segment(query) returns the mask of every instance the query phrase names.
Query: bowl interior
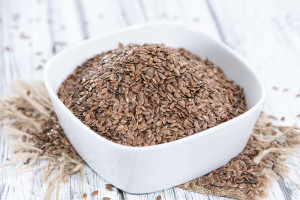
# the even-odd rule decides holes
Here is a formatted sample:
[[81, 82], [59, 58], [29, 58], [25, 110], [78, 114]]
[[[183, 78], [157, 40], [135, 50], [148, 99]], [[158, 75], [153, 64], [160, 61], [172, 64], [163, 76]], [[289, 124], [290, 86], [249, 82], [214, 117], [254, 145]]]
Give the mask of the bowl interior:
[[50, 60], [47, 64], [45, 72], [45, 82], [50, 85], [51, 88], [56, 96], [56, 91], [65, 78], [79, 65], [81, 65], [86, 59], [102, 52], [117, 48], [119, 41], [125, 45], [131, 43], [137, 43], [141, 44], [146, 43], [163, 43], [167, 46], [175, 48], [183, 47], [198, 55], [203, 59], [208, 58], [224, 71], [227, 77], [244, 88], [248, 106], [248, 110], [257, 104], [263, 95], [263, 89], [261, 83], [251, 69], [225, 46], [202, 33], [184, 27], [184, 26], [168, 24], [152, 24], [129, 28], [107, 34], [87, 40], [62, 52]]

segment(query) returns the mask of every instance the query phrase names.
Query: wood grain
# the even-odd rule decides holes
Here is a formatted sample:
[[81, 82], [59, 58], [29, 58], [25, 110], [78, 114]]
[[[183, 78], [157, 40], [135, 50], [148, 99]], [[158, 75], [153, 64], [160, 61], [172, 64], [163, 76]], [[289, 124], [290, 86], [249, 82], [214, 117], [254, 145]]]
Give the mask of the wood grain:
[[[6, 91], [9, 84], [13, 79], [21, 77], [27, 80], [37, 79], [41, 79], [41, 70], [36, 70], [37, 67], [42, 64], [42, 56], [48, 59], [48, 58], [52, 56], [51, 49], [51, 42], [49, 39], [49, 27], [47, 23], [47, 12], [45, 12], [47, 8], [47, 4], [39, 4], [35, 1], [0, 1], [1, 27], [1, 48], [1, 82], [1, 95]], [[36, 173], [28, 173], [21, 176], [13, 176], [12, 173], [15, 168], [0, 168], [0, 199], [42, 199], [44, 193], [45, 187], [42, 183], [40, 178], [36, 178]], [[6, 163], [9, 156], [7, 145], [4, 143], [2, 134], [0, 134], [0, 154], [1, 164]], [[35, 55], [39, 51], [43, 52], [43, 55]], [[9, 51], [5, 50], [9, 47]], [[27, 7], [29, 9], [23, 9]]]
[[[231, 1], [235, 6], [230, 7], [230, 9], [224, 9], [228, 5], [223, 1], [212, 0], [211, 4], [216, 14], [216, 19], [220, 25], [221, 32], [224, 38], [224, 41], [249, 63], [261, 77], [266, 87], [267, 97], [264, 110], [268, 113], [275, 116], [279, 119], [284, 115], [285, 121], [279, 123], [290, 124], [299, 123], [299, 117], [297, 120], [296, 115], [300, 113], [300, 101], [295, 96], [299, 91], [300, 81], [299, 77], [300, 71], [299, 65], [300, 61], [300, 38], [299, 19], [299, 12], [297, 12], [300, 5], [300, 1], [291, 1], [287, 4], [281, 1], [252, 1]], [[285, 178], [281, 178], [273, 187], [270, 199], [278, 198], [279, 199], [300, 199], [300, 191]], [[299, 184], [300, 182], [300, 170], [299, 166], [300, 162], [299, 158], [291, 158], [289, 164], [291, 168], [289, 175]], [[273, 86], [279, 87], [279, 90], [273, 90]], [[289, 92], [283, 92], [284, 88], [288, 88]]]
[[[267, 96], [265, 111], [280, 118], [285, 115], [285, 121], [280, 123], [292, 124], [300, 121], [296, 117], [300, 112], [300, 98], [295, 97], [300, 91], [299, 67], [300, 59], [300, 2], [296, 0], [291, 0], [287, 3], [279, 0], [273, 1], [261, 1], [257, 0], [243, 1], [199, 0], [127, 0], [66, 0], [62, 1], [32, 0], [25, 1], [17, 0], [8, 1], [0, 0], [0, 95], [6, 94], [9, 83], [16, 78], [22, 78], [28, 80], [42, 79], [42, 69], [38, 69], [45, 65], [45, 61], [60, 51], [84, 39], [130, 25], [135, 25], [147, 22], [164, 21], [170, 21], [189, 25], [205, 32], [215, 38], [224, 42], [248, 62], [263, 79], [267, 90]], [[84, 167], [84, 190], [87, 194], [89, 199], [100, 199], [104, 196], [117, 199], [136, 200], [146, 200], [155, 199], [159, 194], [164, 199], [206, 199], [219, 200], [224, 198], [188, 192], [178, 188], [173, 188], [154, 193], [139, 195], [131, 194], [115, 189], [111, 193], [105, 189], [106, 182], [89, 168]], [[20, 176], [13, 176], [13, 170], [17, 167], [0, 168], [0, 199], [43, 199], [45, 187], [40, 178], [38, 172], [24, 174]], [[300, 191], [283, 176], [271, 187], [269, 199], [300, 199]], [[80, 175], [78, 174], [71, 177], [69, 183], [60, 185], [59, 199], [80, 199], [82, 195]], [[300, 159], [291, 158], [289, 162], [291, 169], [289, 176], [300, 185]], [[0, 133], [0, 164], [6, 163], [9, 156], [7, 147]], [[97, 196], [92, 197], [91, 193], [96, 190], [100, 191]], [[289, 88], [289, 92], [283, 92], [283, 88]], [[280, 90], [274, 90], [272, 86], [277, 86]]]

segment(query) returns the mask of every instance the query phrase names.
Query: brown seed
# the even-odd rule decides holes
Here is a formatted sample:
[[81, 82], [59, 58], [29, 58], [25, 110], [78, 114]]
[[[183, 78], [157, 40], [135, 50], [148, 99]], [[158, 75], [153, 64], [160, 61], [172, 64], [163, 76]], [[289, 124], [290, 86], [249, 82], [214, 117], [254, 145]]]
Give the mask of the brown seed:
[[121, 43], [119, 43], [119, 48], [122, 49], [124, 48], [124, 45]]
[[24, 163], [24, 165], [28, 165], [29, 164], [31, 159], [29, 157]]
[[11, 51], [11, 48], [9, 47], [5, 47], [6, 52], [7, 51]]
[[109, 184], [107, 184], [105, 185], [107, 190], [109, 191], [113, 191], [112, 187], [113, 189], [113, 185]]
[[25, 142], [26, 142], [27, 138], [27, 136], [25, 135], [22, 136], [22, 141]]
[[87, 198], [87, 194], [85, 192], [82, 196], [83, 198]]
[[[160, 44], [131, 44], [127, 46], [121, 45], [116, 49], [97, 55], [83, 63], [81, 67], [76, 68], [74, 73], [68, 76], [57, 91], [60, 99], [83, 123], [100, 135], [116, 143], [132, 146], [146, 146], [169, 142], [180, 139], [215, 126], [238, 116], [247, 110], [243, 89], [226, 78], [225, 74], [207, 59], [205, 61], [185, 49], [173, 49]], [[54, 149], [48, 152], [59, 153], [62, 145], [56, 144]]]
[[57, 155], [61, 154], [61, 150], [54, 150], [52, 153], [55, 155]]
[[36, 70], [39, 70], [43, 69], [43, 66], [39, 65], [40, 66], [36, 67]]
[[270, 115], [268, 115], [268, 118], [275, 120], [278, 120], [277, 117]]
[[110, 200], [112, 198], [107, 197], [103, 197], [102, 200]]
[[[113, 97], [105, 99], [103, 106], [114, 105], [111, 109], [101, 110], [111, 117], [101, 123], [97, 120], [99, 116], [92, 113], [95, 102], [91, 102], [91, 98], [102, 98], [95, 95], [88, 96], [88, 91], [76, 92], [83, 94], [84, 103], [83, 108], [82, 120], [88, 114], [90, 114], [90, 119], [99, 129], [104, 128], [108, 130], [110, 139], [114, 140], [120, 144], [128, 139], [128, 145], [139, 146], [153, 145], [157, 143], [147, 140], [154, 137], [154, 141], [162, 141], [164, 142], [173, 141], [176, 133], [177, 138], [183, 138], [185, 135], [192, 134], [195, 128], [194, 121], [196, 121], [201, 129], [212, 124], [218, 122], [211, 112], [216, 103], [206, 103], [204, 99], [196, 98], [191, 101], [182, 92], [182, 98], [186, 98], [185, 104], [186, 110], [177, 104], [178, 100], [173, 93], [166, 92], [165, 96], [160, 96], [156, 90], [146, 87], [137, 94], [136, 101], [131, 104], [127, 104], [124, 98]], [[242, 196], [246, 199], [255, 199], [264, 195], [264, 188], [269, 181], [268, 177], [263, 174], [263, 171], [278, 170], [278, 164], [288, 159], [276, 151], [263, 159], [258, 164], [253, 161], [261, 152], [271, 148], [287, 148], [291, 139], [294, 143], [294, 138], [293, 131], [297, 132], [297, 128], [274, 125], [266, 115], [262, 113], [261, 114], [245, 149], [228, 163], [208, 174], [186, 184], [190, 189], [199, 186], [204, 187], [213, 194], [218, 194], [223, 191], [231, 191], [231, 197], [238, 198]], [[17, 110], [21, 112], [26, 116], [35, 117], [36, 121], [41, 123], [42, 131], [37, 133], [32, 130], [24, 130], [26, 133], [26, 138], [20, 137], [20, 142], [33, 142], [36, 147], [42, 150], [42, 153], [49, 155], [53, 158], [58, 158], [62, 155], [54, 155], [55, 151], [66, 153], [76, 159], [80, 159], [76, 152], [67, 139], [53, 111], [50, 117], [45, 119], [41, 115], [29, 108], [20, 105]], [[285, 135], [279, 140], [273, 140], [261, 141], [261, 136], [269, 137], [290, 129], [290, 133]], [[134, 124], [146, 124], [147, 128], [144, 132], [128, 131], [129, 127], [133, 128]], [[175, 90], [190, 86], [180, 80], [172, 84]], [[142, 112], [137, 116], [135, 115], [136, 103], [140, 99], [142, 102], [139, 108]], [[125, 133], [120, 133], [120, 139], [115, 129], [122, 124]], [[163, 106], [169, 104], [176, 102], [174, 108], [177, 112], [169, 112], [169, 106]], [[22, 129], [22, 122], [18, 120], [12, 123], [12, 125]], [[152, 109], [153, 102], [159, 100], [161, 104], [159, 108]], [[220, 118], [223, 114], [227, 118], [229, 116], [223, 113], [226, 109], [220, 107], [219, 114]], [[28, 98], [35, 93], [31, 91], [27, 91]], [[183, 125], [187, 125], [189, 121], [189, 128], [183, 129]], [[168, 75], [165, 75], [165, 81], [169, 83]], [[65, 100], [73, 101], [73, 98], [66, 97]], [[22, 149], [17, 149], [15, 153], [22, 152]], [[187, 109], [195, 103], [196, 107]], [[191, 116], [188, 112], [198, 114]], [[152, 90], [156, 91], [157, 93], [151, 94]], [[104, 92], [108, 95], [109, 89]], [[168, 115], [159, 115], [162, 112]], [[150, 93], [154, 99], [149, 98]], [[117, 118], [117, 124], [113, 121]], [[82, 197], [87, 198], [86, 193]], [[203, 109], [202, 113], [197, 112]], [[161, 67], [168, 66], [162, 64]], [[160, 87], [166, 87], [166, 84]], [[218, 98], [217, 94], [214, 98]], [[196, 104], [198, 100], [200, 103]]]
[[158, 195], [156, 198], [156, 200], [161, 200], [161, 195]]
[[97, 190], [91, 193], [93, 194], [90, 195], [94, 196], [98, 194], [98, 190]]
[[240, 191], [238, 190], [234, 190], [232, 193], [232, 194], [237, 195], [241, 194], [240, 193]]

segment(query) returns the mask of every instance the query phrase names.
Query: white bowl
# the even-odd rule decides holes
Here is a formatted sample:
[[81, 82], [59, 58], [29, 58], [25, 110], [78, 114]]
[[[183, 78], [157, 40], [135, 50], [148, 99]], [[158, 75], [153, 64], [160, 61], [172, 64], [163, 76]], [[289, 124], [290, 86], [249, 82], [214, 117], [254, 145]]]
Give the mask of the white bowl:
[[[200, 32], [180, 25], [164, 23], [154, 23], [126, 28], [86, 40], [58, 54], [47, 63], [44, 75], [45, 84], [59, 120], [68, 138], [78, 153], [92, 169], [96, 171], [106, 181], [123, 190], [132, 193], [148, 193], [172, 187], [202, 176], [223, 165], [242, 151], [245, 147], [262, 106], [265, 94], [262, 83], [249, 66], [246, 64], [227, 47], [221, 43]], [[244, 88], [249, 110], [243, 114], [231, 120], [209, 129], [185, 138], [168, 143], [145, 147], [133, 147], [116, 144], [100, 136], [86, 126], [70, 112], [58, 97], [56, 91], [62, 82], [77, 66], [82, 64], [86, 59], [102, 52], [117, 48], [120, 41], [124, 44], [135, 43], [161, 43], [176, 48], [183, 47], [204, 58], [208, 58], [223, 70], [227, 77]]]

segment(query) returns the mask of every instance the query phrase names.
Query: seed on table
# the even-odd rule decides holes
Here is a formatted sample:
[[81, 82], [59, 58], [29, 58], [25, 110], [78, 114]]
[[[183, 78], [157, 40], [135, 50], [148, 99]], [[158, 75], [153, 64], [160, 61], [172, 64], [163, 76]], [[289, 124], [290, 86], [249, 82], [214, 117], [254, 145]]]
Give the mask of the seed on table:
[[91, 193], [93, 194], [90, 195], [94, 196], [98, 194], [98, 190], [97, 190]]
[[[114, 105], [113, 109], [106, 109], [104, 113], [118, 119], [117, 123], [112, 123], [115, 119], [96, 116], [94, 112], [95, 105], [89, 101], [82, 106], [89, 106], [91, 110], [84, 110], [83, 117], [90, 113], [90, 119], [96, 121], [99, 129], [104, 127], [103, 131], [107, 129], [111, 138], [120, 144], [136, 146], [140, 145], [145, 146], [150, 145], [154, 145], [160, 142], [168, 142], [179, 139], [191, 134], [197, 130], [195, 124], [197, 121], [199, 128], [204, 129], [206, 125], [209, 127], [216, 123], [218, 119], [214, 117], [210, 110], [214, 108], [214, 103], [206, 105], [200, 97], [196, 98], [192, 101], [185, 101], [186, 108], [196, 105], [191, 110], [185, 109], [177, 104], [178, 100], [171, 94], [167, 92], [164, 96], [157, 93], [151, 95], [152, 99], [148, 98], [154, 88], [143, 88], [136, 96], [134, 101], [126, 107], [120, 106], [126, 103], [124, 98], [113, 97], [105, 99], [103, 106]], [[253, 162], [257, 155], [271, 148], [288, 148], [287, 142], [294, 138], [294, 134], [298, 132], [298, 128], [274, 125], [266, 115], [262, 113], [244, 150], [230, 161], [224, 165], [210, 173], [190, 182], [184, 184], [187, 188], [200, 189], [196, 187], [202, 187], [211, 194], [221, 195], [225, 191], [230, 191], [230, 197], [252, 199], [263, 197], [264, 191], [268, 185], [269, 178], [262, 171], [278, 170], [274, 163], [280, 163], [287, 159], [279, 152], [273, 152], [272, 155], [265, 158], [258, 163]], [[41, 131], [25, 130], [27, 138], [24, 142], [22, 134], [20, 138], [24, 143], [33, 142], [34, 146], [42, 150], [39, 155], [44, 155], [59, 158], [64, 153], [76, 160], [81, 159], [67, 139], [53, 111], [50, 117], [45, 118], [41, 115], [33, 113], [32, 109], [21, 106], [16, 109], [21, 111], [24, 115], [32, 117], [32, 114], [41, 125]], [[287, 130], [291, 131], [279, 140], [275, 140], [261, 141], [261, 136], [273, 138], [273, 136]], [[175, 83], [171, 83], [174, 88], [181, 88], [188, 87], [182, 80]], [[176, 102], [176, 112], [170, 112], [169, 106], [164, 106], [167, 102], [172, 103]], [[136, 116], [134, 109], [128, 109], [136, 106], [138, 101], [141, 101], [139, 109], [143, 112]], [[160, 100], [161, 106], [151, 110], [154, 100]], [[22, 122], [13, 122], [12, 124], [21, 131]], [[144, 126], [144, 124], [150, 128], [139, 132], [138, 125]], [[112, 184], [106, 184], [107, 190], [112, 191]], [[120, 133], [116, 132], [117, 127], [123, 125], [123, 130], [120, 129]], [[105, 119], [102, 124], [96, 120], [101, 118]], [[14, 153], [23, 152], [23, 149], [17, 149]], [[89, 91], [82, 91], [82, 95], [87, 95]], [[82, 97], [86, 103], [90, 97]], [[189, 112], [197, 114], [192, 116], [185, 113]], [[167, 73], [166, 78], [167, 84], [170, 84]], [[161, 112], [167, 113], [167, 115], [157, 115]], [[98, 194], [98, 191], [94, 191], [91, 196]], [[84, 193], [81, 197], [86, 198], [88, 194]], [[28, 158], [24, 164], [29, 164], [30, 160]], [[222, 113], [224, 108], [215, 111]], [[131, 129], [136, 125], [136, 131]], [[132, 94], [128, 92], [130, 99]], [[200, 108], [204, 111], [199, 113]], [[120, 85], [125, 84], [120, 81]], [[161, 87], [166, 88], [166, 84]], [[222, 117], [220, 113], [217, 117]], [[143, 72], [144, 66], [140, 72]], [[224, 115], [225, 118], [229, 116]]]
[[237, 195], [241, 194], [240, 193], [240, 191], [238, 190], [234, 190], [232, 193], [232, 194]]
[[113, 191], [112, 187], [113, 189], [113, 185], [109, 184], [107, 184], [105, 185], [107, 190], [109, 191]]

